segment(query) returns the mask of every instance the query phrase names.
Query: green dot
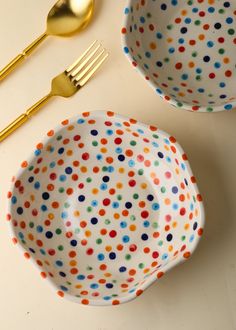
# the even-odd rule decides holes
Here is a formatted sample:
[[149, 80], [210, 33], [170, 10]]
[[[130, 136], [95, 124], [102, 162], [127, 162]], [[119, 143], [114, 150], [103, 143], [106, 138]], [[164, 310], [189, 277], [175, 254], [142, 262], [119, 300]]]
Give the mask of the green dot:
[[25, 240], [21, 240], [22, 244], [26, 244]]
[[88, 208], [87, 206], [87, 212], [90, 213], [91, 213], [93, 209], [90, 205]]
[[159, 137], [159, 135], [155, 134], [151, 135], [154, 137], [152, 138], [158, 139]]
[[163, 244], [163, 241], [159, 241], [158, 244], [160, 246], [164, 245]]
[[65, 208], [69, 208], [70, 206], [71, 205], [67, 202], [65, 202], [64, 205]]
[[96, 147], [97, 145], [98, 147], [98, 142], [97, 141], [93, 141], [92, 144], [92, 145]]
[[181, 239], [183, 242], [186, 238], [186, 236], [182, 236]]
[[139, 197], [140, 196], [136, 193], [132, 195], [134, 196], [133, 197], [134, 199], [138, 199]]
[[197, 57], [198, 54], [197, 51], [193, 51], [195, 52], [192, 52], [192, 57]]
[[217, 11], [221, 14], [224, 14], [225, 12], [225, 10], [223, 9], [219, 9], [219, 11]]
[[191, 0], [190, 0], [186, 3], [191, 6], [192, 4], [193, 6], [193, 1]]
[[131, 259], [131, 255], [130, 254], [126, 254], [125, 257], [126, 260], [130, 260]]
[[147, 15], [148, 18], [151, 18], [152, 16], [150, 12], [148, 12]]
[[101, 244], [102, 243], [102, 239], [100, 238], [99, 237], [96, 241], [97, 244]]
[[130, 143], [131, 146], [135, 146], [137, 143], [136, 141], [132, 140]]
[[159, 227], [157, 222], [154, 222], [152, 225], [153, 228], [156, 229]]
[[93, 267], [89, 266], [87, 266], [87, 270], [89, 271], [93, 270]]
[[130, 218], [131, 221], [135, 221], [136, 219], [137, 218], [133, 215], [131, 215]]
[[171, 60], [167, 57], [168, 58], [164, 58], [164, 62], [167, 63]]
[[61, 245], [59, 245], [58, 248], [59, 251], [63, 251], [64, 249], [65, 248]]
[[177, 102], [177, 106], [180, 107], [184, 106], [183, 105], [183, 103], [179, 102]]
[[229, 29], [228, 32], [229, 35], [234, 35], [235, 34], [235, 30], [233, 29]]
[[168, 26], [167, 24], [167, 29], [170, 30], [172, 30], [174, 26], [173, 24], [169, 24]]
[[123, 195], [118, 195], [117, 198], [117, 200], [121, 201], [123, 197], [121, 196]]
[[88, 177], [86, 180], [87, 183], [91, 183], [92, 182], [92, 178]]
[[106, 172], [108, 170], [107, 166], [103, 166], [102, 169], [103, 172]]
[[144, 263], [139, 263], [138, 267], [141, 269], [143, 269], [145, 267]]
[[199, 26], [201, 23], [201, 21], [199, 20], [197, 20], [193, 23], [197, 26]]
[[213, 110], [213, 108], [211, 107], [207, 107], [207, 112], [212, 112]]
[[56, 231], [55, 231], [57, 235], [60, 235], [62, 232], [63, 231], [59, 228], [57, 228]]
[[196, 78], [197, 81], [200, 81], [202, 79], [201, 75], [197, 75]]
[[143, 169], [139, 169], [138, 172], [139, 175], [143, 175], [144, 171]]
[[57, 137], [57, 141], [60, 141], [62, 139], [62, 135], [60, 135]]
[[173, 81], [174, 80], [173, 77], [168, 77], [168, 79], [167, 77], [168, 81]]
[[32, 166], [29, 166], [28, 170], [31, 171], [34, 169], [34, 166], [30, 165]]
[[58, 189], [59, 193], [64, 193], [65, 189], [62, 187], [61, 187]]
[[72, 285], [72, 283], [68, 281], [66, 282], [68, 285]]
[[154, 161], [154, 166], [157, 166], [155, 167], [159, 166], [160, 162], [159, 164], [159, 161], [155, 160], [157, 161]]
[[30, 228], [34, 228], [34, 222], [30, 222], [29, 225]]
[[218, 52], [220, 53], [218, 54], [222, 54], [221, 55], [225, 53], [225, 50], [222, 48], [220, 48]]
[[80, 228], [76, 228], [75, 231], [76, 234], [79, 234], [80, 232]]
[[106, 219], [105, 222], [106, 225], [108, 225], [112, 222], [108, 219]]
[[161, 187], [161, 192], [164, 193], [166, 192], [166, 188], [164, 187], [165, 186]]

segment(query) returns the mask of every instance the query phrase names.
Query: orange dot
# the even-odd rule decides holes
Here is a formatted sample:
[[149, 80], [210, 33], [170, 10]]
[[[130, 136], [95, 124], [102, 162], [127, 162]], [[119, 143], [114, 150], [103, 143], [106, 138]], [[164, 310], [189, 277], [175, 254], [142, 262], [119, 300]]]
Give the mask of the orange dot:
[[52, 203], [52, 207], [55, 209], [59, 208], [59, 203], [55, 201], [55, 202]]
[[130, 225], [129, 229], [131, 230], [129, 231], [135, 231], [136, 229], [136, 225], [132, 224], [134, 225]]
[[150, 48], [153, 50], [154, 50], [158, 47], [157, 46], [155, 42], [151, 42], [150, 44]]
[[87, 299], [83, 299], [82, 298], [81, 303], [85, 305], [89, 305], [89, 300]]

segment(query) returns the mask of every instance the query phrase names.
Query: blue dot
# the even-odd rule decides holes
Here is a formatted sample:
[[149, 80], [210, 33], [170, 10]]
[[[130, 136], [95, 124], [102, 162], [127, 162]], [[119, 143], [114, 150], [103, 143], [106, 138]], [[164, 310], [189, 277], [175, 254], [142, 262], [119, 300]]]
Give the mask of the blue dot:
[[96, 283], [92, 283], [90, 286], [91, 289], [96, 289], [100, 286]]
[[120, 224], [121, 229], [122, 228], [126, 228], [127, 227], [127, 223], [125, 221], [121, 221]]
[[59, 260], [58, 260], [55, 262], [58, 267], [62, 267], [63, 266], [63, 262]]
[[100, 253], [100, 255], [99, 253], [97, 257], [98, 259], [98, 260], [102, 261], [102, 260], [106, 259], [105, 258], [104, 254]]
[[214, 42], [212, 41], [208, 41], [207, 44], [208, 47], [211, 48], [214, 46]]
[[227, 25], [228, 24], [232, 24], [233, 22], [233, 18], [232, 17], [228, 17], [226, 20]]
[[155, 212], [156, 211], [159, 210], [160, 206], [158, 203], [153, 203], [152, 208]]
[[156, 35], [156, 36], [158, 39], [162, 39], [163, 37], [162, 33], [158, 32]]
[[77, 279], [80, 280], [84, 280], [85, 278], [85, 276], [81, 274], [77, 276]]
[[40, 225], [39, 224], [36, 228], [36, 229], [38, 233], [42, 233], [43, 231], [43, 227]]
[[124, 47], [124, 51], [127, 55], [129, 52], [129, 48], [128, 47]]
[[231, 110], [233, 107], [233, 105], [232, 104], [228, 104], [223, 107], [227, 110]]
[[122, 238], [123, 243], [127, 243], [131, 240], [130, 239], [128, 235], [124, 235]]
[[209, 7], [208, 10], [209, 13], [214, 13], [215, 12], [215, 8], [213, 7]]

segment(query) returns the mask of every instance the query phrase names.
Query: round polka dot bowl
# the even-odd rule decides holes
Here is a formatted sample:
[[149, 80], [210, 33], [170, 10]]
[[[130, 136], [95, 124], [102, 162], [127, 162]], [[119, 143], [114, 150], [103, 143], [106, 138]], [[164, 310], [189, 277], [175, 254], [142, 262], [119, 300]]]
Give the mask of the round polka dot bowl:
[[188, 110], [202, 112], [214, 112], [226, 110], [230, 110], [236, 106], [236, 93], [235, 89], [236, 79], [235, 71], [236, 63], [234, 55], [236, 48], [236, 1], [210, 0], [130, 0], [128, 5], [125, 9], [125, 25], [122, 29], [124, 50], [132, 64], [136, 67], [161, 97], [176, 107]]
[[30, 159], [22, 163], [19, 173], [13, 178], [12, 187], [8, 194], [9, 204], [7, 219], [10, 223], [13, 243], [21, 247], [26, 258], [31, 259], [37, 266], [43, 279], [47, 279], [56, 290], [58, 295], [86, 305], [114, 305], [129, 301], [138, 296], [167, 271], [190, 257], [196, 247], [203, 232], [204, 212], [201, 196], [198, 191], [195, 178], [192, 173], [186, 155], [173, 137], [152, 126], [148, 126], [110, 112], [99, 112], [84, 113], [79, 117], [63, 121], [61, 126], [48, 132], [47, 136], [36, 148]]

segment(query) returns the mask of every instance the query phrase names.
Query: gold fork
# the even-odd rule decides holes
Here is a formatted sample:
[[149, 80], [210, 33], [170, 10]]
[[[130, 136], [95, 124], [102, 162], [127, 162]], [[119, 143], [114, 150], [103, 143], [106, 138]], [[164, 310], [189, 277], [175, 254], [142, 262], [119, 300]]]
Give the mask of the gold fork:
[[95, 41], [85, 52], [80, 58], [67, 69], [62, 73], [56, 77], [52, 81], [51, 90], [49, 94], [44, 97], [34, 105], [21, 115], [4, 129], [0, 133], [0, 143], [5, 139], [34, 115], [54, 96], [60, 96], [66, 98], [73, 96], [77, 92], [88, 82], [100, 67], [107, 58], [108, 54], [107, 52], [98, 41]]

